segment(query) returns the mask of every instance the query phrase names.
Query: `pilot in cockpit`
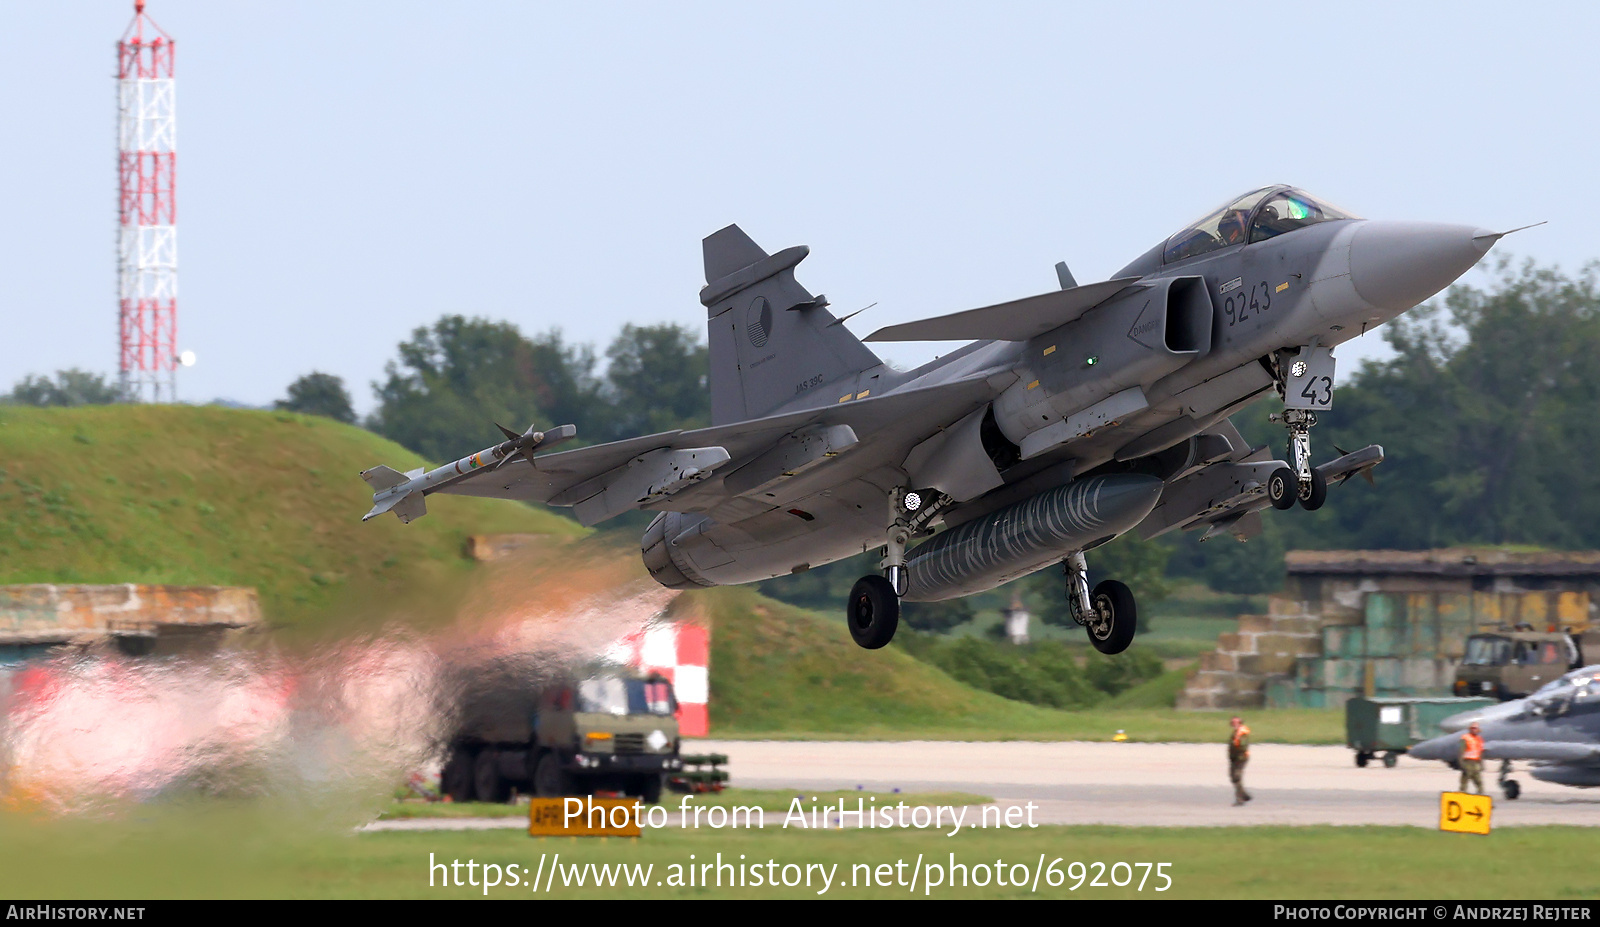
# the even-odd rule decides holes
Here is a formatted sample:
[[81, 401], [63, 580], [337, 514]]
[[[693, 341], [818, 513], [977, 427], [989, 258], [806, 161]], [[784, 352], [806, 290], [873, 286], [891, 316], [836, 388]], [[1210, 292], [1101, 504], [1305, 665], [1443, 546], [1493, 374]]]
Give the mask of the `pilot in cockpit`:
[[1244, 242], [1248, 218], [1248, 211], [1241, 209], [1233, 209], [1224, 213], [1218, 223], [1218, 234], [1224, 247]]

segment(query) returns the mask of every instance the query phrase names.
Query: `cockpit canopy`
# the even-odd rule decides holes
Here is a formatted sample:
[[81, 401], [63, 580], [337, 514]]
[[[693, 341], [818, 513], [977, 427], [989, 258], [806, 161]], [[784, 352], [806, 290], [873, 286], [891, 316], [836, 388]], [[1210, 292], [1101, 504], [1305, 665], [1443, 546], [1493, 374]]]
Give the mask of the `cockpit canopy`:
[[1172, 264], [1234, 245], [1261, 241], [1316, 223], [1357, 217], [1292, 187], [1276, 185], [1253, 191], [1227, 204], [1169, 238], [1163, 252], [1163, 263]]
[[1535, 715], [1550, 717], [1560, 716], [1576, 708], [1595, 710], [1600, 704], [1600, 672], [1593, 665], [1567, 674], [1530, 696], [1527, 702], [1528, 711]]

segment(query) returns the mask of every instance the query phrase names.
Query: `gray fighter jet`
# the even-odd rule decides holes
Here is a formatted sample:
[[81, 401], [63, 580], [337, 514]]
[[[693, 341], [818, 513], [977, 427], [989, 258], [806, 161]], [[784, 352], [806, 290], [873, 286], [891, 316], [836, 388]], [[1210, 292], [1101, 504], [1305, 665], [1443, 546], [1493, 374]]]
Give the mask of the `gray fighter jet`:
[[1498, 781], [1507, 798], [1516, 799], [1521, 787], [1511, 775], [1513, 761], [1530, 761], [1529, 774], [1538, 780], [1579, 787], [1600, 787], [1600, 666], [1591, 666], [1570, 672], [1527, 698], [1447, 718], [1440, 726], [1451, 732], [1410, 747], [1408, 754], [1414, 758], [1452, 762], [1459, 759], [1461, 729], [1475, 721], [1484, 740], [1484, 758], [1502, 760]]
[[[634, 509], [658, 510], [640, 545], [649, 574], [670, 589], [746, 583], [799, 572], [876, 548], [883, 572], [859, 579], [847, 600], [848, 629], [861, 647], [882, 647], [896, 632], [901, 601], [936, 601], [970, 594], [1061, 564], [1069, 610], [1098, 649], [1113, 654], [1129, 646], [1136, 624], [1134, 595], [1113, 579], [1089, 588], [1085, 553], [1133, 529], [1146, 539], [1179, 528], [1246, 538], [1260, 530], [1260, 509], [1322, 506], [1329, 483], [1367, 472], [1384, 458], [1376, 444], [1314, 466], [1309, 430], [1333, 402], [1336, 346], [1421, 303], [1470, 269], [1503, 234], [1467, 226], [1360, 219], [1292, 187], [1279, 184], [1236, 198], [1156, 245], [1109, 280], [1079, 286], [1064, 263], [1057, 264], [1058, 290], [882, 329], [865, 341], [972, 341], [930, 363], [905, 372], [886, 365], [795, 278], [806, 246], [768, 253], [734, 225], [703, 241], [713, 426], [534, 456], [575, 430], [505, 432], [506, 442], [430, 472], [375, 468], [362, 474], [376, 492], [369, 518], [392, 510], [405, 522], [425, 513], [424, 495], [443, 492], [571, 506], [586, 526]], [[1270, 391], [1283, 398], [1288, 460], [1246, 444], [1228, 417]]]

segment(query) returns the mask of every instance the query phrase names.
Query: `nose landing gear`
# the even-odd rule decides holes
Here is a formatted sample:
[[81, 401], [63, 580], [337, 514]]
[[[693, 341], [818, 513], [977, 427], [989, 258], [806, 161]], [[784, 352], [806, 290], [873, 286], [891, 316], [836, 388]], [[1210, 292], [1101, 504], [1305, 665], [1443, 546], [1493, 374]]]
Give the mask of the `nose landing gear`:
[[1269, 478], [1267, 490], [1269, 500], [1276, 509], [1288, 509], [1297, 502], [1308, 511], [1320, 509], [1326, 500], [1327, 490], [1326, 478], [1311, 465], [1310, 429], [1318, 422], [1316, 412], [1331, 409], [1335, 367], [1335, 360], [1330, 349], [1312, 343], [1293, 352], [1281, 351], [1274, 355], [1272, 366], [1278, 379], [1277, 388], [1286, 405], [1283, 414], [1270, 416], [1271, 421], [1281, 422], [1288, 429], [1288, 456], [1291, 466], [1275, 471]]

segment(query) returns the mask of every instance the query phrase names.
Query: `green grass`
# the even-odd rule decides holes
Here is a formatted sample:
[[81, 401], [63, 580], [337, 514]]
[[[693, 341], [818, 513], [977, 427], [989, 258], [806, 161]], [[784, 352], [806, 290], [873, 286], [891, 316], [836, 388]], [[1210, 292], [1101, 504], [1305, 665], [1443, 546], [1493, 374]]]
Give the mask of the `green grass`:
[[255, 586], [269, 621], [294, 623], [346, 603], [457, 580], [471, 570], [462, 548], [470, 533], [512, 531], [575, 537], [583, 530], [565, 519], [524, 506], [464, 497], [433, 497], [429, 516], [408, 526], [389, 515], [364, 524], [359, 519], [371, 506], [371, 491], [358, 472], [381, 462], [402, 471], [429, 463], [373, 433], [314, 416], [209, 407], [119, 405], [56, 410], [0, 405], [0, 583], [156, 583]]
[[1268, 608], [1268, 594], [1251, 595], [1216, 592], [1201, 582], [1181, 581], [1175, 584], [1170, 594], [1159, 602], [1152, 602], [1143, 611], [1149, 615], [1153, 629], [1160, 630], [1163, 623], [1173, 618], [1220, 618], [1232, 620], [1243, 614], [1263, 614]]
[[1168, 709], [1175, 705], [1176, 699], [1198, 667], [1197, 662], [1173, 669], [1113, 696], [1105, 705], [1111, 709]]
[[[34, 898], [498, 898], [539, 899], [527, 885], [543, 860], [547, 875], [558, 853], [562, 864], [649, 864], [652, 882], [666, 882], [687, 865], [726, 863], [834, 866], [834, 887], [821, 897], [940, 898], [1060, 897], [1094, 898], [1325, 899], [1582, 900], [1593, 898], [1592, 828], [1515, 826], [1480, 837], [1401, 827], [1120, 828], [1112, 827], [965, 828], [954, 836], [929, 830], [802, 830], [771, 819], [766, 830], [650, 828], [641, 839], [531, 838], [519, 830], [354, 833], [338, 809], [208, 805], [140, 808], [110, 819], [46, 821], [0, 815], [0, 844], [6, 847], [6, 865], [0, 868], [0, 895]], [[661, 886], [554, 888], [554, 896], [592, 898], [818, 898], [819, 879], [809, 888]], [[1054, 867], [1068, 879], [1054, 888], [1042, 877], [1038, 892], [1015, 886], [948, 886], [951, 855], [973, 875], [976, 866], [1018, 865]], [[1071, 862], [1167, 863], [1171, 888], [1157, 893], [1158, 878], [1122, 887], [1089, 885], [1097, 873], [1086, 869], [1080, 886]], [[429, 865], [460, 860], [463, 880], [469, 858], [479, 866], [517, 867], [519, 887], [440, 886], [444, 874]], [[942, 866], [944, 886], [912, 892], [905, 884], [917, 859]], [[881, 872], [897, 885], [851, 887], [848, 882]]]
[[[928, 792], [884, 793], [856, 790], [816, 791], [812, 790], [729, 788], [719, 792], [685, 795], [668, 792], [663, 794], [661, 804], [675, 811], [687, 800], [689, 807], [735, 806], [758, 807], [768, 811], [786, 811], [797, 796], [808, 804], [813, 802], [834, 803], [841, 799], [852, 803], [859, 798], [874, 800], [880, 805], [901, 802], [911, 805], [936, 805], [959, 806], [989, 803], [991, 798], [966, 792]], [[459, 803], [405, 801], [395, 803], [378, 815], [378, 820], [528, 817], [527, 804], [483, 803], [479, 802]]]

